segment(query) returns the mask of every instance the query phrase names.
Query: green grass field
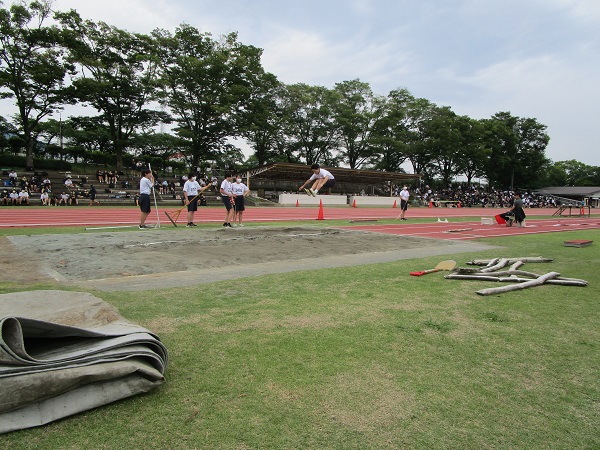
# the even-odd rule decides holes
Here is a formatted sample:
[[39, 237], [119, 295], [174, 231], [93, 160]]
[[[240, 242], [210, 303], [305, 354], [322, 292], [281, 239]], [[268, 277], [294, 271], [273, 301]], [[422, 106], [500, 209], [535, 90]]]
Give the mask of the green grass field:
[[[157, 333], [171, 353], [164, 386], [146, 395], [131, 398], [45, 426], [0, 436], [0, 447], [8, 449], [308, 449], [442, 448], [455, 449], [600, 449], [600, 293], [597, 277], [600, 254], [600, 230], [518, 236], [484, 240], [504, 249], [451, 256], [462, 266], [471, 259], [499, 257], [542, 256], [555, 259], [551, 264], [526, 264], [526, 269], [539, 273], [558, 271], [564, 276], [588, 279], [589, 287], [542, 286], [485, 298], [474, 293], [490, 283], [444, 279], [442, 273], [410, 278], [409, 271], [431, 268], [446, 257], [404, 260], [393, 263], [271, 275], [176, 289], [140, 292], [90, 292], [117, 307], [124, 317]], [[0, 293], [54, 287], [57, 285], [17, 285], [0, 281]], [[590, 248], [567, 248], [561, 244], [567, 239], [594, 239]]]

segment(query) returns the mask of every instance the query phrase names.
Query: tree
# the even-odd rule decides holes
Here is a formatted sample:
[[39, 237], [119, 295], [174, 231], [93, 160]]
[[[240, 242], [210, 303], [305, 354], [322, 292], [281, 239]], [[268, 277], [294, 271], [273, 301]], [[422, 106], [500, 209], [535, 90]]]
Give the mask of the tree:
[[564, 175], [563, 184], [556, 183], [553, 185], [576, 186], [598, 186], [600, 182], [598, 178], [599, 167], [590, 166], [575, 160], [568, 160], [566, 161], [561, 161], [554, 163], [553, 168]]
[[370, 160], [378, 156], [377, 148], [374, 143], [378, 141], [375, 134], [377, 128], [376, 124], [383, 117], [385, 101], [381, 97], [375, 96], [368, 84], [357, 80], [336, 83], [334, 90], [337, 95], [333, 108], [334, 118], [337, 125], [341, 144], [340, 153], [344, 162], [348, 164], [351, 169], [358, 169]]
[[459, 116], [455, 123], [461, 135], [461, 148], [458, 157], [458, 171], [466, 177], [468, 186], [472, 184], [472, 180], [476, 177], [484, 177], [491, 151], [485, 144], [484, 135], [484, 126], [481, 121], [473, 119], [467, 116]]
[[461, 152], [461, 147], [463, 143], [460, 127], [455, 113], [448, 107], [434, 107], [431, 111], [431, 115], [428, 120], [424, 122], [424, 126], [425, 132], [428, 136], [427, 145], [432, 156], [432, 168], [441, 178], [442, 187], [448, 187], [452, 178], [459, 173], [459, 164]]
[[286, 86], [283, 92], [284, 127], [283, 132], [287, 139], [286, 150], [289, 162], [296, 162], [303, 161], [308, 164], [319, 163], [330, 166], [333, 159], [333, 151], [337, 148], [338, 142], [337, 128], [333, 116], [332, 106], [334, 102], [334, 94], [332, 90], [321, 86], [311, 86], [301, 83]]
[[401, 165], [408, 159], [409, 125], [408, 106], [410, 102], [414, 102], [414, 98], [407, 89], [396, 89], [389, 93], [387, 99], [382, 106], [384, 108], [383, 113], [379, 120], [374, 124], [375, 132], [372, 139], [373, 145], [379, 149], [380, 157], [379, 161], [376, 163], [375, 168], [381, 170], [395, 172], [405, 172]]
[[75, 10], [67, 13], [56, 14], [67, 30], [66, 36], [72, 62], [77, 64], [80, 70], [79, 77], [73, 80], [75, 95], [80, 101], [93, 107], [99, 112], [98, 120], [108, 128], [112, 142], [111, 149], [114, 153], [117, 170], [122, 170], [124, 153], [131, 143], [132, 137], [149, 130], [168, 119], [167, 115], [150, 106], [152, 101], [157, 99], [157, 73], [159, 62], [156, 55], [152, 39], [146, 35], [127, 32], [102, 22], [96, 23], [90, 20], [82, 20]]
[[64, 50], [61, 30], [56, 26], [46, 26], [45, 24], [51, 15], [51, 0], [42, 0], [29, 3], [15, 3], [8, 9], [0, 8], [0, 98], [14, 98], [18, 111], [15, 116], [18, 127], [22, 132], [26, 153], [26, 167], [33, 170], [33, 160], [35, 143], [35, 132], [43, 118], [61, 109], [61, 105], [68, 101], [68, 90], [65, 86], [65, 76], [73, 72], [73, 66], [64, 59]]
[[241, 128], [241, 134], [247, 140], [254, 150], [253, 162], [261, 166], [268, 162], [285, 161], [284, 111], [282, 103], [284, 86], [271, 74], [265, 74], [261, 83], [260, 90], [254, 95], [249, 103], [246, 115]]
[[16, 131], [12, 125], [13, 124], [8, 123], [4, 117], [0, 116], [0, 153], [10, 150], [9, 140], [9, 136], [16, 133]]
[[161, 63], [162, 102], [169, 107], [177, 125], [175, 129], [176, 134], [188, 143], [187, 152], [190, 163], [195, 167], [202, 160], [220, 161], [234, 158], [231, 162], [240, 161], [243, 155], [228, 142], [229, 138], [241, 136], [248, 109], [256, 93], [260, 91], [261, 83], [264, 79], [264, 71], [260, 62], [261, 50], [255, 47], [244, 45], [238, 42], [236, 32], [225, 36], [218, 41], [212, 39], [211, 35], [201, 33], [194, 27], [184, 24], [176, 29], [174, 35], [166, 31], [157, 30], [153, 34], [158, 46]]
[[423, 98], [415, 98], [407, 102], [407, 145], [406, 150], [407, 154], [407, 158], [411, 163], [413, 167], [413, 173], [422, 175], [422, 180], [431, 182], [432, 174], [432, 152], [431, 147], [428, 142], [429, 138], [427, 127], [428, 122], [432, 116], [435, 105]]
[[514, 190], [516, 179], [521, 188], [537, 188], [542, 180], [545, 169], [549, 166], [550, 162], [544, 154], [550, 138], [545, 131], [547, 127], [533, 118], [521, 118], [513, 116], [508, 112], [499, 112], [485, 122], [487, 134], [487, 143], [491, 149], [490, 164], [487, 170], [487, 176], [491, 183]]

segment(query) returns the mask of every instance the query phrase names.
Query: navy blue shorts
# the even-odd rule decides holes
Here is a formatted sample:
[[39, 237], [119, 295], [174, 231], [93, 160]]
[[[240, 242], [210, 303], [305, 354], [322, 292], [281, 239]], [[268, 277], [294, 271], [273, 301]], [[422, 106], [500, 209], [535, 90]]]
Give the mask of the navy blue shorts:
[[328, 179], [326, 183], [321, 187], [321, 189], [326, 188], [330, 188], [334, 187], [335, 183], [335, 179], [330, 179], [332, 178]]
[[150, 213], [151, 211], [151, 207], [150, 196], [147, 194], [141, 194], [139, 198], [139, 203], [141, 212], [144, 213]]
[[222, 201], [228, 211], [230, 211], [233, 206], [232, 201], [232, 199], [228, 196], [222, 196]]
[[198, 199], [198, 197], [196, 197], [192, 199], [187, 206], [187, 211], [190, 212], [197, 211]]
[[406, 211], [408, 206], [408, 201], [406, 200], [401, 199], [401, 210]]
[[234, 199], [236, 212], [240, 212], [245, 211], [245, 200], [243, 195], [239, 195]]

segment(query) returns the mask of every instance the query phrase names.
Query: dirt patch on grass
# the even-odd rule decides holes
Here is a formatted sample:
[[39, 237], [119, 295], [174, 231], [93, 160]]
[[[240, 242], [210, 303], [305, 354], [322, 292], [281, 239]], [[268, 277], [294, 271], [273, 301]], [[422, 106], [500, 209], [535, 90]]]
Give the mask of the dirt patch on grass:
[[9, 237], [14, 253], [20, 256], [20, 261], [35, 261], [36, 265], [29, 270], [45, 278], [50, 276], [56, 280], [72, 284], [83, 283], [87, 286], [105, 290], [140, 290], [198, 284], [256, 275], [393, 261], [401, 259], [477, 250], [482, 244], [420, 238], [341, 229], [312, 227], [247, 227], [235, 229], [210, 230], [202, 229], [166, 229], [123, 232], [111, 232]]
[[0, 237], [0, 274], [2, 274], [2, 280], [8, 282], [32, 284], [42, 282], [55, 281], [52, 277], [43, 271], [39, 256], [33, 253], [25, 252], [18, 245], [14, 245], [7, 237]]

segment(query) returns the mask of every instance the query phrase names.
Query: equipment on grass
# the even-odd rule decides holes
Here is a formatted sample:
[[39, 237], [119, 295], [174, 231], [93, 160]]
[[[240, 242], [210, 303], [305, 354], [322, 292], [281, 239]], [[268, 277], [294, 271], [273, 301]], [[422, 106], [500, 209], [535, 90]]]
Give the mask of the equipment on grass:
[[412, 276], [421, 276], [430, 273], [441, 271], [448, 271], [453, 270], [456, 266], [456, 261], [452, 260], [448, 260], [438, 263], [437, 266], [433, 269], [426, 270], [424, 271], [420, 271], [410, 272], [411, 277]]
[[[188, 206], [185, 203], [182, 207], [175, 211], [173, 211], [169, 212], [165, 211], [165, 214], [167, 217], [175, 227], [177, 227], [177, 223], [176, 223], [179, 217], [182, 210]], [[196, 196], [192, 197], [193, 198], [188, 201], [190, 202], [197, 198], [198, 197], [206, 190], [211, 187], [210, 183], [200, 190]]]

